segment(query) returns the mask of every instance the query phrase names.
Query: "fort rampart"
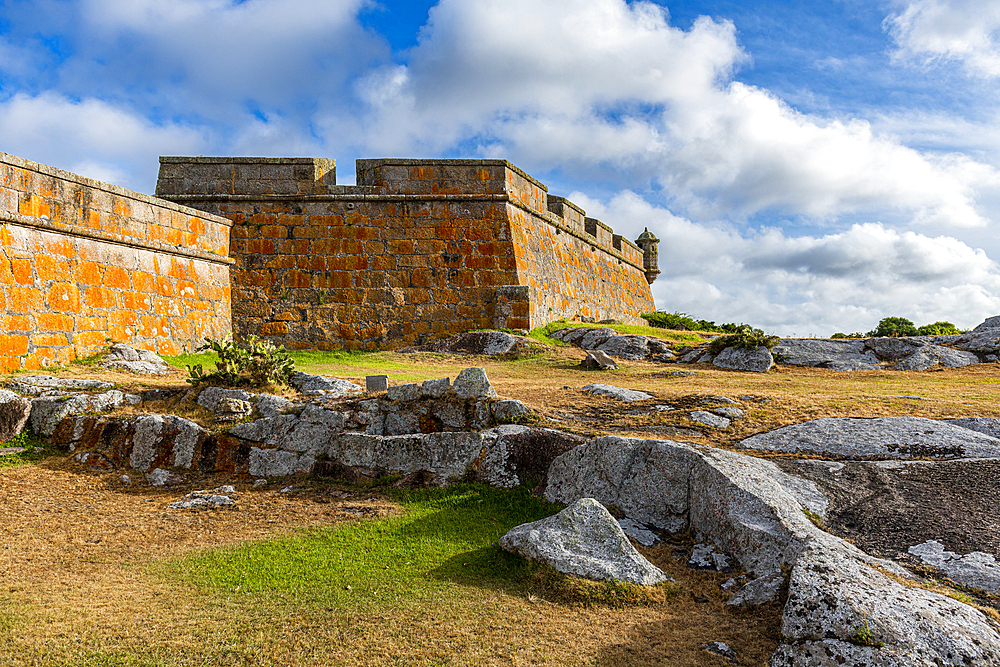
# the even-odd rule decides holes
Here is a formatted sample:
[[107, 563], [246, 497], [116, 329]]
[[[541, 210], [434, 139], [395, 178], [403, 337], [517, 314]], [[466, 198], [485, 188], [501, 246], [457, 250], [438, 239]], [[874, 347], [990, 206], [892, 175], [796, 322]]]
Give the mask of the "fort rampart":
[[9, 155], [0, 152], [0, 371], [45, 367], [83, 357], [102, 349], [109, 339], [173, 355], [206, 336], [220, 337], [231, 332], [230, 277], [230, 220]]
[[549, 195], [545, 186], [505, 160], [357, 160], [357, 186], [337, 186], [334, 161], [309, 158], [236, 158], [162, 157], [156, 196], [232, 219], [233, 328], [239, 333], [264, 335], [290, 348], [349, 349], [395, 348], [474, 328], [529, 329], [562, 318], [640, 322], [639, 314], [654, 310], [649, 284], [656, 275], [654, 238], [645, 252], [567, 200]]

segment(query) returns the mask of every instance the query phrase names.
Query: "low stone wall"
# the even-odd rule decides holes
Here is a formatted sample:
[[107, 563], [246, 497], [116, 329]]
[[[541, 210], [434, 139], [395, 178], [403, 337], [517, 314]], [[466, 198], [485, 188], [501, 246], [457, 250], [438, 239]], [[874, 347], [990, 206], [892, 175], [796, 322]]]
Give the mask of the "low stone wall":
[[105, 346], [109, 339], [165, 354], [175, 354], [206, 336], [221, 337], [231, 332], [229, 268], [232, 263], [228, 256], [231, 221], [5, 154], [0, 154], [0, 371], [45, 367], [89, 355]]

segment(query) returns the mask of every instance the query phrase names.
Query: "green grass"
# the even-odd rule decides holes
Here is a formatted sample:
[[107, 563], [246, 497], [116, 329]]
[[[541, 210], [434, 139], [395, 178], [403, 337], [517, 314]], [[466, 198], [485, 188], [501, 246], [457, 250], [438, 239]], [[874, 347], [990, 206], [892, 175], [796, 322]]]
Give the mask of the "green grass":
[[711, 339], [695, 332], [657, 328], [643, 325], [611, 324], [600, 324], [573, 322], [560, 320], [532, 330], [528, 336], [551, 345], [561, 346], [566, 344], [559, 340], [550, 338], [550, 334], [567, 327], [610, 328], [619, 333], [625, 334], [650, 336], [673, 342], [684, 343], [699, 343], [706, 342]]
[[28, 426], [17, 436], [9, 442], [0, 444], [1, 448], [16, 447], [23, 447], [26, 451], [18, 453], [0, 456], [0, 469], [17, 467], [41, 460], [58, 453], [55, 448], [42, 440]]
[[501, 536], [512, 527], [554, 514], [558, 507], [530, 494], [525, 487], [508, 492], [479, 485], [459, 485], [447, 488], [395, 492], [404, 509], [399, 515], [361, 520], [335, 526], [304, 531], [282, 539], [198, 552], [167, 564], [164, 571], [174, 578], [217, 593], [248, 595], [294, 592], [299, 596], [328, 606], [439, 595], [450, 584], [488, 581], [496, 586], [526, 578], [530, 568], [528, 562], [494, 546]]

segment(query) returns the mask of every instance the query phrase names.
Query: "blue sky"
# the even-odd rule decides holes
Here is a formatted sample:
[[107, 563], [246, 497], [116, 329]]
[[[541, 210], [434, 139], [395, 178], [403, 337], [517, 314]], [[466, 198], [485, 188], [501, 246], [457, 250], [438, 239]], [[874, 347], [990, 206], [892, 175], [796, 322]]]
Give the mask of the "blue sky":
[[0, 0], [0, 150], [145, 192], [153, 192], [159, 155], [334, 156], [340, 182], [352, 182], [356, 157], [505, 157], [631, 238], [647, 226], [661, 238], [661, 276], [652, 288], [659, 308], [721, 321], [744, 321], [780, 334], [816, 335], [869, 330], [884, 316], [905, 316], [920, 324], [946, 319], [967, 328], [1000, 311], [1000, 116], [1000, 0], [830, 0], [826, 2], [558, 0], [441, 0], [437, 2], [378, 2], [357, 0]]

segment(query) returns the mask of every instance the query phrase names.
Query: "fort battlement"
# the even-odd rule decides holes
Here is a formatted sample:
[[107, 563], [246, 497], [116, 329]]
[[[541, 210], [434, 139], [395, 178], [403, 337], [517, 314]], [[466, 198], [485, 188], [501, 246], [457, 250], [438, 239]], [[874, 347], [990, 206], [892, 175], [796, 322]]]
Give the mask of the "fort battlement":
[[[655, 309], [648, 285], [658, 272], [650, 265], [650, 254], [562, 197], [549, 196], [545, 185], [505, 160], [358, 159], [356, 186], [337, 185], [334, 160], [302, 158], [162, 157], [157, 192], [159, 197], [232, 220], [233, 325], [236, 332], [262, 334], [291, 348], [348, 349], [394, 348], [473, 328], [529, 329], [560, 318], [638, 322], [640, 314]], [[655, 239], [646, 243], [655, 253]]]
[[23, 159], [0, 152], [0, 371], [45, 367], [88, 355], [103, 348], [109, 339], [168, 354], [175, 354], [206, 336], [220, 337], [231, 331], [230, 306], [230, 220]]

